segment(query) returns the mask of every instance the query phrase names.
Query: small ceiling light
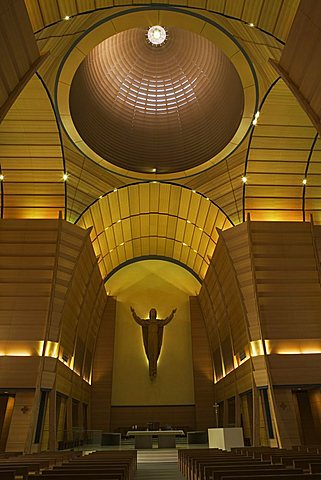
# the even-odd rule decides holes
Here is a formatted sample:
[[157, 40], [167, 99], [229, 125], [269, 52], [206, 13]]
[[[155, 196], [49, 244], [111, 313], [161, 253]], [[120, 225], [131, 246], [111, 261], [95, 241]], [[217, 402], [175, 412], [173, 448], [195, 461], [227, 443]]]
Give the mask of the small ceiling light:
[[192, 190], [193, 193], [196, 193], [196, 190]]
[[250, 23], [247, 25], [253, 28], [255, 25], [254, 23]]
[[120, 219], [116, 222], [119, 223], [121, 222], [121, 219]]
[[206, 200], [209, 201], [210, 200], [209, 197], [206, 197]]
[[254, 127], [257, 123], [258, 119], [260, 115], [260, 113], [261, 112], [257, 111], [254, 116], [254, 118], [252, 122], [252, 124]]
[[187, 223], [190, 224], [192, 222], [189, 220], [187, 220]]
[[165, 29], [161, 26], [157, 25], [150, 27], [147, 32], [147, 37], [149, 42], [154, 46], [160, 46], [164, 44], [167, 38], [167, 34]]
[[63, 181], [67, 181], [67, 180], [69, 176], [67, 173], [64, 173], [63, 176]]
[[100, 194], [99, 199], [102, 199], [102, 195], [101, 196]]
[[120, 246], [123, 246], [124, 244], [124, 242], [120, 243]]
[[70, 16], [66, 15], [64, 18], [65, 22], [66, 21], [70, 20]]
[[247, 177], [246, 176], [242, 176], [242, 179], [241, 179], [244, 184], [247, 183]]
[[307, 184], [307, 180], [305, 177], [302, 181], [302, 182], [305, 186]]
[[155, 169], [154, 167], [152, 170], [153, 173], [156, 173], [157, 171], [156, 167]]
[[182, 242], [183, 246], [187, 246], [187, 245], [184, 241], [183, 244]]
[[2, 174], [0, 174], [0, 181], [3, 181], [4, 179], [4, 175]]
[[116, 192], [117, 190], [117, 188], [113, 188], [115, 189], [112, 191]]
[[197, 250], [195, 249], [192, 250], [194, 251], [192, 252], [197, 253]]

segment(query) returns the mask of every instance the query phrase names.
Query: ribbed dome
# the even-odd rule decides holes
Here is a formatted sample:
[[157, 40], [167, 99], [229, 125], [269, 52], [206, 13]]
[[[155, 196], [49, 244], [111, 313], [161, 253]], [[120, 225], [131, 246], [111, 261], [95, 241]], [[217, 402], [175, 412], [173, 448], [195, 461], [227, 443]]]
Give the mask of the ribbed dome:
[[79, 67], [72, 82], [70, 94], [70, 107], [73, 120], [78, 132], [91, 149], [110, 162], [122, 168], [143, 173], [167, 173], [186, 170], [206, 162], [224, 148], [234, 135], [241, 120], [244, 101], [242, 84], [235, 68], [226, 56], [213, 43], [198, 35], [182, 29], [168, 28], [168, 39], [164, 45], [156, 47], [148, 43], [145, 29], [134, 28], [112, 36], [93, 49]]

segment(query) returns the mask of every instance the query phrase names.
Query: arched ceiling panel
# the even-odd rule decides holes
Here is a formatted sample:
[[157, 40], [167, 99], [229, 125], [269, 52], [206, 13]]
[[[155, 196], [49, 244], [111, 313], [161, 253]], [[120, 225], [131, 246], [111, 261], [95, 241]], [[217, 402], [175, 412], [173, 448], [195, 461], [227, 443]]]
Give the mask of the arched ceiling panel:
[[272, 89], [262, 107], [259, 118], [251, 139], [246, 172], [247, 182], [245, 186], [244, 209], [245, 216], [250, 212], [252, 220], [283, 220], [298, 221], [304, 219], [303, 210], [304, 180], [308, 163], [316, 132], [309, 119], [283, 81], [279, 80]]
[[[259, 28], [270, 33], [285, 42], [300, 0], [229, 0], [225, 1], [219, 0], [192, 0], [188, 5], [193, 8], [206, 9], [209, 11], [216, 12], [224, 16], [236, 18], [246, 23], [253, 23]], [[114, 2], [111, 0], [72, 0], [68, 1], [62, 0], [24, 0], [35, 32], [53, 23], [58, 22], [66, 16], [72, 16], [100, 8], [119, 6], [119, 2]], [[178, 1], [170, 0], [169, 4], [176, 5], [180, 5]], [[181, 5], [186, 5], [183, 1]]]
[[121, 189], [116, 189], [94, 203], [80, 218], [77, 223], [84, 228], [92, 227], [91, 237], [103, 278], [107, 277], [110, 273], [121, 265], [135, 258], [149, 256], [167, 257], [186, 265], [190, 269], [199, 277], [203, 279], [214, 251], [218, 235], [216, 228], [223, 229], [231, 227], [231, 223], [222, 211], [206, 198], [190, 190], [177, 185], [154, 182], [146, 182], [132, 185]]
[[34, 75], [16, 101], [0, 125], [0, 159], [1, 169], [5, 179], [2, 183], [3, 194], [2, 217], [7, 218], [57, 218], [60, 210], [64, 214], [65, 206], [65, 187], [63, 179], [64, 168], [62, 151], [57, 123], [51, 103], [46, 91], [38, 77]]

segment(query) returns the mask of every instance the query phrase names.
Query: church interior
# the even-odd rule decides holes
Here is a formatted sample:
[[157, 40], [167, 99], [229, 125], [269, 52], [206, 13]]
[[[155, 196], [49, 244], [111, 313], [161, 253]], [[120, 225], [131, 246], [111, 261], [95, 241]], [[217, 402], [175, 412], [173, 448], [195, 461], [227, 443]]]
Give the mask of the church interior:
[[[128, 431], [182, 431], [182, 446], [191, 433], [204, 439], [210, 429], [242, 429], [243, 448], [318, 454], [321, 473], [321, 120], [321, 2], [317, 0], [132, 0], [4, 0], [0, 2], [0, 468], [3, 455], [70, 452], [85, 445], [115, 440], [133, 448], [134, 439], [126, 436]], [[182, 452], [179, 458], [182, 476], [188, 463]], [[103, 477], [134, 479], [131, 469], [127, 476]]]

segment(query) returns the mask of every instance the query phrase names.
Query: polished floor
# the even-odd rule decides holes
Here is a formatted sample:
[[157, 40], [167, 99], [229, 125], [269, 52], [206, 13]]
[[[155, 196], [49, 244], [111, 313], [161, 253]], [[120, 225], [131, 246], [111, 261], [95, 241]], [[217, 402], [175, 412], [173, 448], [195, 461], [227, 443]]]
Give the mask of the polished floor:
[[184, 476], [180, 472], [178, 466], [178, 453], [177, 449], [152, 449], [150, 450], [138, 450], [137, 455], [137, 471], [135, 476], [135, 480], [175, 480], [183, 480]]

